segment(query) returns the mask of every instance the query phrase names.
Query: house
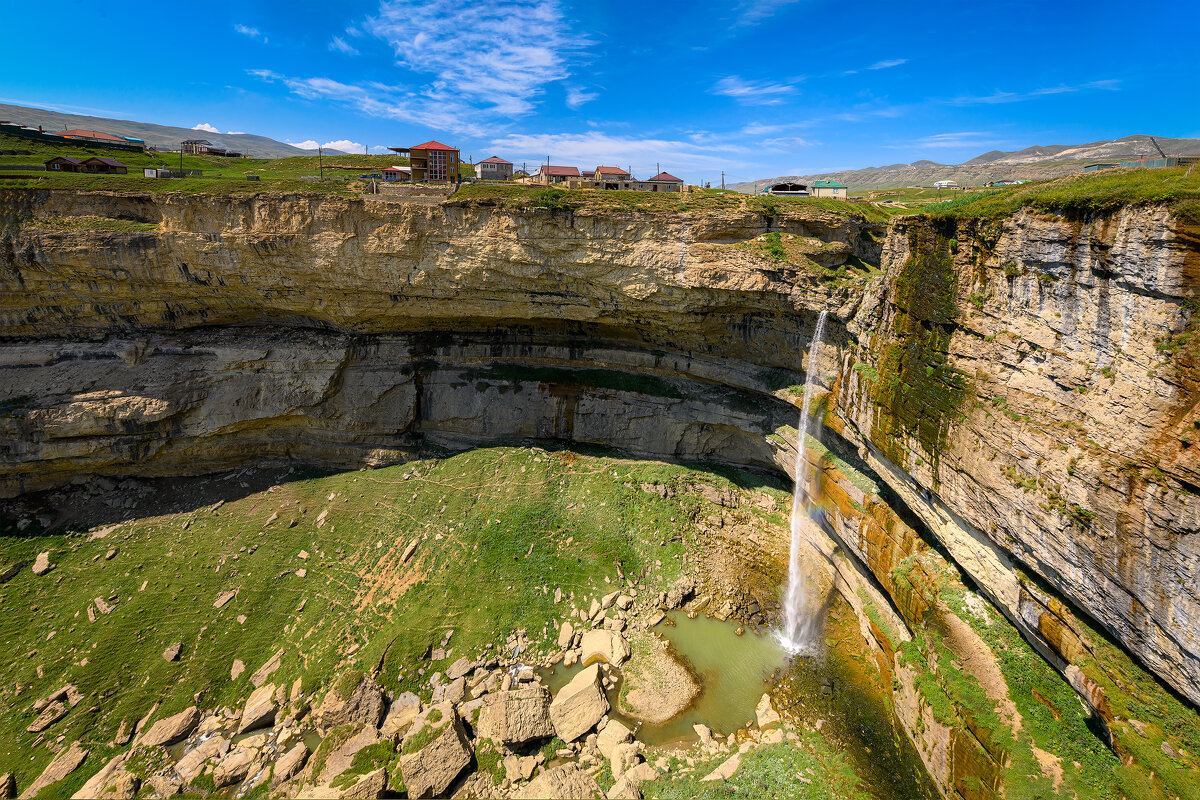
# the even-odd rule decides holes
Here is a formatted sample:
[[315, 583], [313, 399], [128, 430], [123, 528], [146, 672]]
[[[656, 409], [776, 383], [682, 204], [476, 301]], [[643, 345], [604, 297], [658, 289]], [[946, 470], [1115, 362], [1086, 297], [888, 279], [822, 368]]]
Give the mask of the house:
[[779, 196], [804, 197], [809, 197], [810, 193], [807, 185], [799, 183], [787, 182], [783, 182], [767, 187], [764, 193]]
[[648, 183], [651, 185], [650, 191], [681, 192], [684, 182], [683, 180], [664, 171], [649, 179]]
[[624, 181], [629, 181], [631, 177], [630, 173], [617, 167], [597, 166], [594, 171], [593, 180], [599, 185], [595, 188], [608, 189], [617, 189], [621, 188], [620, 183]]
[[459, 179], [460, 150], [431, 139], [431, 141], [408, 148], [390, 147], [392, 151], [402, 155], [409, 155], [412, 182], [457, 183]]
[[213, 147], [212, 143], [207, 140], [199, 139], [192, 139], [181, 142], [181, 149], [184, 154], [197, 154], [206, 153], [209, 148]]
[[80, 172], [83, 162], [75, 158], [63, 156], [59, 156], [46, 161], [45, 164], [46, 171], [69, 172]]
[[818, 180], [813, 183], [810, 190], [810, 196], [815, 197], [829, 197], [843, 200], [847, 199], [848, 193], [848, 187], [842, 183], [832, 180]]
[[140, 144], [144, 147], [144, 142], [117, 136], [96, 130], [74, 129], [65, 131], [59, 134], [59, 135], [65, 138], [82, 140], [94, 142], [101, 142], [109, 144]]
[[537, 171], [531, 177], [531, 182], [535, 183], [554, 184], [566, 183], [573, 178], [578, 179], [580, 175], [579, 169], [575, 167], [548, 165], [541, 165]]
[[384, 181], [411, 181], [412, 177], [412, 171], [411, 167], [401, 166], [391, 166], [380, 170]]
[[952, 180], [942, 180], [934, 182], [934, 189], [954, 189], [959, 188], [957, 183]]
[[513, 163], [495, 156], [479, 161], [475, 166], [475, 177], [480, 180], [507, 181], [511, 180], [513, 175]]
[[92, 157], [83, 161], [79, 171], [87, 173], [110, 174], [127, 174], [128, 170], [125, 164], [110, 158], [100, 157]]

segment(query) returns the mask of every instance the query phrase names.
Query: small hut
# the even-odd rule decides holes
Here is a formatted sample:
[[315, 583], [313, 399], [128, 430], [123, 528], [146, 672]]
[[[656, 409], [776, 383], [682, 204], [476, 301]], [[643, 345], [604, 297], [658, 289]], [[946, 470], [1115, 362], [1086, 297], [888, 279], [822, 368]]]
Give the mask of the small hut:
[[83, 162], [76, 158], [64, 156], [60, 156], [48, 160], [44, 163], [47, 171], [60, 172], [80, 172]]
[[125, 164], [114, 159], [102, 157], [93, 157], [83, 161], [79, 171], [87, 173], [108, 174], [127, 174], [128, 170]]

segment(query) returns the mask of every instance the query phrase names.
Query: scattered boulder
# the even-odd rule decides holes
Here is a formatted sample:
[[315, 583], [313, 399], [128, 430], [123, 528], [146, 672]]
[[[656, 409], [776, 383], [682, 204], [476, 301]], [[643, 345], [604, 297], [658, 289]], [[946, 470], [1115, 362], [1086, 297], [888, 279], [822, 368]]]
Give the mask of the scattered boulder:
[[331, 782], [352, 765], [354, 756], [361, 750], [381, 741], [377, 729], [359, 722], [346, 724], [331, 730], [308, 761], [302, 782], [309, 786], [300, 793], [299, 797], [327, 798], [337, 793], [331, 790]]
[[584, 632], [581, 643], [581, 658], [585, 664], [599, 657], [611, 665], [619, 667], [629, 659], [631, 651], [629, 645], [621, 634], [614, 631], [601, 629]]
[[735, 773], [740, 764], [740, 753], [735, 753], [710, 773], [700, 780], [704, 781], [728, 780]]
[[350, 799], [357, 800], [366, 800], [376, 798], [382, 798], [387, 788], [387, 782], [386, 769], [382, 767], [357, 778], [355, 783], [341, 790], [337, 797], [342, 800]]
[[462, 723], [454, 709], [447, 704], [428, 709], [405, 737], [400, 762], [400, 767], [410, 799], [441, 797], [453, 781], [471, 761], [472, 753]]
[[612, 760], [614, 751], [617, 746], [633, 741], [633, 735], [629, 728], [615, 719], [610, 719], [600, 732], [597, 738], [597, 748], [606, 759]]
[[664, 604], [669, 609], [674, 609], [678, 608], [695, 592], [696, 586], [695, 579], [690, 576], [683, 576], [676, 581], [667, 593]]
[[230, 739], [215, 735], [206, 739], [197, 746], [183, 755], [175, 764], [174, 770], [186, 786], [202, 773], [206, 761], [213, 758], [223, 757], [230, 749]]
[[260, 687], [267, 679], [272, 674], [280, 667], [282, 656], [284, 652], [283, 648], [280, 648], [261, 666], [251, 675], [250, 680], [255, 687]]
[[339, 676], [327, 693], [313, 715], [314, 722], [319, 730], [326, 730], [352, 722], [361, 722], [377, 729], [384, 718], [385, 700], [382, 687], [371, 677], [357, 670], [350, 670]]
[[411, 692], [404, 692], [396, 697], [391, 703], [386, 716], [380, 727], [380, 735], [397, 742], [399, 736], [406, 731], [421, 712], [422, 704], [417, 695]]
[[61, 751], [47, 766], [36, 780], [27, 787], [20, 797], [24, 799], [36, 797], [44, 789], [62, 780], [82, 764], [87, 757], [88, 751], [83, 749], [77, 740], [67, 748]]
[[251, 767], [257, 753], [249, 748], [238, 747], [229, 751], [217, 764], [212, 773], [214, 785], [217, 789], [241, 783], [249, 776]]
[[7, 799], [16, 797], [16, 784], [15, 777], [11, 771], [0, 775], [0, 798]]
[[[125, 782], [114, 780], [121, 775], [129, 775], [122, 769], [129, 759], [131, 753], [127, 752], [116, 755], [112, 758], [96, 773], [72, 796], [72, 800], [90, 800], [94, 798], [111, 797], [114, 792], [110, 791], [110, 782], [122, 784], [111, 788], [124, 794], [127, 789]], [[130, 799], [135, 795], [138, 787], [134, 785], [132, 793], [127, 795]], [[6, 796], [0, 793], [0, 797]]]
[[276, 787], [290, 779], [301, 771], [309, 757], [309, 749], [303, 742], [299, 742], [285, 753], [274, 765], [272, 777], [272, 788]]
[[237, 731], [238, 734], [273, 724], [275, 720], [277, 706], [274, 696], [276, 689], [275, 683], [268, 683], [254, 690], [247, 700], [242, 713]]
[[221, 608], [234, 598], [237, 594], [237, 590], [227, 590], [220, 593], [214, 602], [213, 607], [217, 609]]
[[599, 664], [594, 664], [579, 672], [554, 698], [550, 707], [550, 716], [556, 732], [566, 742], [572, 742], [593, 728], [610, 708], [609, 703], [602, 689]]
[[238, 677], [245, 671], [245, 663], [239, 659], [235, 659], [232, 665], [230, 676], [231, 681], [237, 680]]
[[453, 681], [468, 674], [472, 670], [474, 665], [465, 657], [461, 657], [450, 666], [446, 671], [446, 677]]
[[192, 706], [172, 716], [159, 720], [144, 734], [140, 737], [138, 743], [144, 746], [168, 746], [186, 739], [199, 722], [200, 712], [196, 706]]
[[44, 551], [38, 554], [32, 567], [33, 574], [40, 576], [43, 575], [54, 569], [56, 565], [49, 562], [49, 551]]
[[558, 646], [563, 650], [570, 648], [573, 642], [575, 630], [574, 627], [570, 621], [564, 621], [561, 626], [557, 640]]
[[758, 727], [764, 729], [781, 721], [780, 714], [773, 709], [769, 695], [764, 693], [761, 698], [755, 709]]
[[[21, 568], [21, 562], [13, 562], [0, 567], [0, 584], [6, 583], [18, 574]], [[6, 773], [7, 777], [11, 777], [12, 773]], [[0, 785], [0, 792], [4, 790]], [[0, 797], [5, 796], [0, 793]], [[5, 777], [0, 775], [0, 778]]]
[[177, 661], [180, 657], [182, 646], [182, 642], [175, 642], [163, 651], [162, 656], [166, 661], [171, 662]]
[[484, 695], [475, 730], [480, 738], [488, 738], [506, 745], [519, 745], [537, 739], [554, 736], [555, 728], [550, 717], [551, 693], [543, 686], [532, 686], [516, 690]]
[[576, 764], [571, 763], [546, 770], [531, 781], [516, 797], [528, 800], [566, 800], [574, 798], [601, 798], [606, 796], [591, 775]]
[[27, 728], [27, 732], [34, 733], [40, 733], [64, 717], [70, 710], [66, 703], [59, 701], [54, 701], [46, 705], [39, 715]]

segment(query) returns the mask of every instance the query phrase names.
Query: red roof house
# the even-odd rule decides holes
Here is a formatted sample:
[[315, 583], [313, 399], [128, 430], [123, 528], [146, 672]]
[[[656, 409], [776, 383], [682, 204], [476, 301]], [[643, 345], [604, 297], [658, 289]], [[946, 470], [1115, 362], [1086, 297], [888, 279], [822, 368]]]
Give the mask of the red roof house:
[[459, 177], [459, 150], [436, 140], [430, 141], [413, 147], [403, 148], [392, 147], [388, 149], [398, 153], [409, 155], [413, 182], [457, 182]]

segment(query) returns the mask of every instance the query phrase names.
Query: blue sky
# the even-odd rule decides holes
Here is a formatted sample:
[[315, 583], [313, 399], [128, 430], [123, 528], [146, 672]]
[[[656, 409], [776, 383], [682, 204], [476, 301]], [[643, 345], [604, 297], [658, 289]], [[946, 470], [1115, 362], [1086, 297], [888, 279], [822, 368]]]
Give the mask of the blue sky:
[[1137, 133], [1200, 138], [1200, 60], [1193, 40], [1200, 4], [1190, 2], [963, 2], [885, 3], [802, 0], [655, 2], [548, 0], [382, 0], [305, 3], [252, 0], [238, 3], [170, 4], [57, 3], [52, 14], [33, 3], [11, 3], [4, 11], [6, 29], [45, 32], [7, 39], [0, 56], [0, 101], [219, 131], [238, 131], [362, 151], [439, 139], [477, 158], [497, 154], [515, 162], [632, 166], [638, 177], [649, 177], [658, 164], [691, 182], [750, 179], [928, 159], [954, 164], [988, 150], [1087, 142]]

